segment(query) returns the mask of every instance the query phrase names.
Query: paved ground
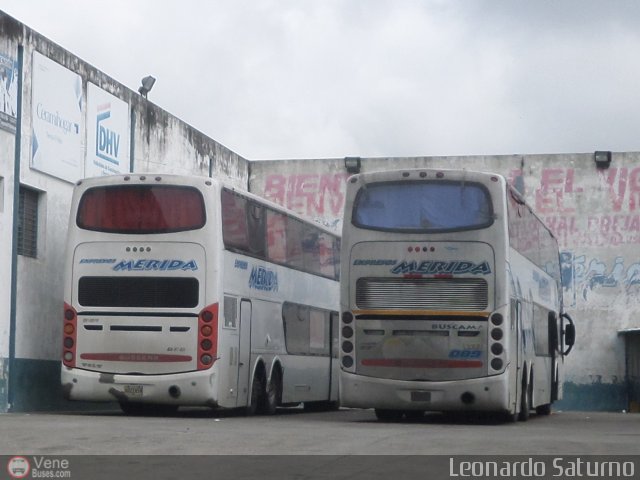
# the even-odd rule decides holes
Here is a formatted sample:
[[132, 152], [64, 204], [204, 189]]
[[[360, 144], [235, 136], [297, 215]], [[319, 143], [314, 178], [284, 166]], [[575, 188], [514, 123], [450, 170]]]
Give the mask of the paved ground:
[[498, 454], [522, 455], [543, 454], [640, 454], [640, 414], [556, 412], [547, 417], [532, 416], [528, 422], [506, 423], [490, 418], [449, 417], [438, 414], [427, 414], [422, 420], [399, 423], [379, 423], [371, 410], [345, 410], [317, 413], [305, 413], [301, 409], [283, 410], [273, 417], [245, 417], [238, 414], [195, 409], [183, 411], [168, 417], [128, 417], [118, 412], [68, 414], [0, 414], [0, 455], [105, 455], [169, 455], [173, 454], [234, 455], [288, 455], [292, 454], [311, 455], [424, 455], [428, 454], [453, 455]]

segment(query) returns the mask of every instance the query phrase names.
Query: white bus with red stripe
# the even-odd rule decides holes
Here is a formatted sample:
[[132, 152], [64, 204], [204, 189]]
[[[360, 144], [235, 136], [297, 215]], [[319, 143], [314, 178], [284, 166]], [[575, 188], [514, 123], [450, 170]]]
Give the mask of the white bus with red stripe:
[[510, 418], [527, 419], [531, 409], [548, 415], [552, 402], [562, 397], [562, 364], [576, 337], [572, 321], [563, 310], [558, 246], [555, 238], [502, 176], [483, 172], [423, 169], [365, 173], [353, 176], [348, 179], [342, 241], [340, 383], [341, 406], [375, 409], [378, 418], [392, 420], [422, 416], [425, 411], [503, 412]]
[[181, 405], [244, 408], [249, 412], [274, 413], [277, 406], [304, 403], [306, 407], [338, 404], [337, 336], [339, 284], [339, 237], [319, 225], [257, 197], [205, 177], [133, 174], [83, 180], [75, 187], [70, 217], [64, 285], [63, 356], [61, 378], [64, 394], [70, 400], [117, 401], [125, 412], [140, 413], [151, 410], [172, 410]]

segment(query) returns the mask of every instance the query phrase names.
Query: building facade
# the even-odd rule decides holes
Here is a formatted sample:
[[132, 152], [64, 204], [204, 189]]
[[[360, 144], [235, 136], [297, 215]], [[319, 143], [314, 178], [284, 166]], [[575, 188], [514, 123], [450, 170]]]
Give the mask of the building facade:
[[[4, 13], [0, 12], [0, 278], [5, 279], [0, 290], [0, 412], [78, 408], [63, 401], [59, 380], [61, 343], [63, 254], [73, 184], [84, 177], [129, 172], [177, 173], [219, 177], [307, 216], [340, 232], [347, 172], [344, 159], [248, 161]], [[578, 337], [566, 369], [565, 397], [558, 408], [613, 411], [627, 408], [630, 394], [623, 332], [640, 328], [640, 177], [640, 153], [616, 153], [595, 158], [594, 153], [572, 154], [446, 157], [358, 158], [361, 171], [407, 168], [464, 168], [502, 173], [523, 192], [528, 201], [556, 235], [560, 243], [565, 306], [576, 322]]]
[[0, 203], [0, 275], [4, 280], [0, 289], [0, 411], [22, 411], [66, 408], [59, 385], [61, 341], [63, 255], [72, 190], [75, 182], [85, 177], [128, 172], [159, 172], [223, 177], [241, 188], [247, 189], [249, 162], [150, 102], [141, 96], [4, 13], [0, 12]]

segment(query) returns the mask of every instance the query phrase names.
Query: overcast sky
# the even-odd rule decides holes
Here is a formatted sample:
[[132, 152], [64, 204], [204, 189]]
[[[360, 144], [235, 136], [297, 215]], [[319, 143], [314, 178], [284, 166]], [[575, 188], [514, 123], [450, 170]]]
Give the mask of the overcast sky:
[[640, 0], [109, 0], [1, 0], [1, 9], [135, 91], [142, 77], [151, 74], [158, 79], [148, 99], [248, 159], [556, 153], [589, 152], [596, 150], [640, 151]]

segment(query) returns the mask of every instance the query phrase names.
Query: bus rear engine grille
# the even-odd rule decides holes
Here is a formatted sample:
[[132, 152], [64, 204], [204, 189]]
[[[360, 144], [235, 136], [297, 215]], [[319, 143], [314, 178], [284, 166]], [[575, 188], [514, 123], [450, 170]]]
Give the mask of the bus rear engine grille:
[[86, 276], [79, 279], [78, 290], [78, 300], [81, 305], [87, 307], [174, 308], [193, 308], [197, 306], [199, 301], [199, 283], [196, 278], [184, 277], [103, 277]]
[[444, 279], [434, 278], [413, 279], [403, 278], [365, 278], [357, 279], [356, 288], [356, 306], [361, 309], [397, 309], [473, 311], [484, 310], [488, 307], [488, 285], [486, 280], [477, 278], [448, 278]]

